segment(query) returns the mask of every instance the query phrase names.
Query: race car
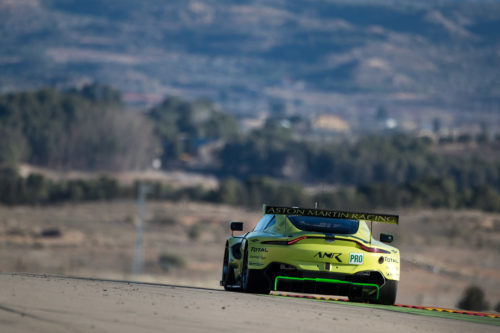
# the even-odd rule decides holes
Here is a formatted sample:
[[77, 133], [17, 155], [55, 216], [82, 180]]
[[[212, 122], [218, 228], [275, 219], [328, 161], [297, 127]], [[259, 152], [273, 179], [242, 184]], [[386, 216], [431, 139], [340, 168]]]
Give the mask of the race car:
[[236, 237], [234, 231], [243, 231], [243, 222], [230, 222], [232, 234], [226, 241], [224, 254], [221, 284], [226, 290], [268, 294], [270, 290], [347, 296], [350, 301], [367, 302], [391, 305], [395, 303], [400, 272], [400, 250], [386, 244], [394, 241], [391, 234], [381, 233], [378, 241], [372, 237], [371, 224], [375, 222], [397, 224], [400, 218], [396, 215], [365, 213], [293, 207], [263, 206], [263, 216], [252, 231]]

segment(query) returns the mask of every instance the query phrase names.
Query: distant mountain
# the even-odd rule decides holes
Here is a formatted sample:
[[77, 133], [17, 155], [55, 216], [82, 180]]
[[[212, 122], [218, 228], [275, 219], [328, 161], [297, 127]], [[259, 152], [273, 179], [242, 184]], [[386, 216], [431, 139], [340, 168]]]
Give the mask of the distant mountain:
[[67, 87], [93, 81], [110, 84], [122, 91], [129, 103], [156, 103], [166, 95], [212, 99], [228, 111], [242, 115], [266, 112], [278, 103], [282, 112], [307, 114], [334, 113], [342, 116], [354, 126], [370, 126], [370, 118], [365, 117], [381, 106], [403, 123], [430, 123], [433, 118], [440, 117], [446, 127], [475, 122], [499, 123], [500, 97], [500, 3], [496, 1], [404, 1], [260, 0], [176, 0], [155, 1], [119, 0], [0, 0], [0, 88], [2, 92], [37, 88], [44, 85]]

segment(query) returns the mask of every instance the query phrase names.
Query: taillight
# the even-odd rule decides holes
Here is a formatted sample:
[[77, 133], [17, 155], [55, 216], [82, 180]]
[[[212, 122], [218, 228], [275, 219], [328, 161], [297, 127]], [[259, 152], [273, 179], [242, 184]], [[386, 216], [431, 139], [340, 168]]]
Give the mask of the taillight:
[[372, 247], [367, 246], [358, 241], [351, 239], [343, 238], [339, 238], [339, 237], [336, 239], [353, 242], [357, 244], [361, 247], [362, 250], [372, 253], [384, 253], [389, 254], [390, 252], [386, 250]]
[[304, 236], [300, 237], [290, 241], [288, 241], [288, 245], [294, 244], [295, 243], [299, 241], [307, 238], [307, 236]]
[[301, 240], [308, 238], [307, 236], [302, 236], [295, 239], [288, 241], [282, 240], [284, 241], [266, 241], [260, 242], [263, 244], [280, 245], [291, 245], [300, 241]]
[[358, 242], [358, 245], [365, 251], [373, 253], [390, 253], [389, 251], [382, 249], [375, 248], [366, 246]]
[[[330, 238], [318, 236], [302, 236], [288, 241], [284, 240], [278, 241], [265, 241], [261, 242], [262, 244], [279, 245], [291, 245], [308, 238], [315, 239], [330, 239]], [[372, 253], [384, 253], [389, 254], [390, 252], [386, 250], [367, 246], [356, 240], [337, 237], [338, 238], [333, 238], [338, 240], [349, 241], [358, 244], [361, 248], [363, 250]]]

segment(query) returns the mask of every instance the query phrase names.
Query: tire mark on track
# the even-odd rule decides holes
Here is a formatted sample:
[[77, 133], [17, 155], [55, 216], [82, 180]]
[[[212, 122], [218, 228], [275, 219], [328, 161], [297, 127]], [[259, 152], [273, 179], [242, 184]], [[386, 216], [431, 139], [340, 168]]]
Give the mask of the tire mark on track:
[[1, 305], [0, 306], [0, 310], [20, 315], [20, 316], [42, 321], [52, 323], [57, 323], [53, 321], [52, 320], [43, 318], [21, 311], [8, 307]]
[[44, 279], [63, 279], [78, 280], [92, 282], [107, 282], [124, 284], [133, 285], [138, 285], [162, 287], [179, 288], [195, 290], [216, 291], [221, 292], [225, 291], [222, 289], [206, 287], [200, 287], [181, 285], [162, 283], [149, 282], [122, 280], [113, 279], [97, 278], [89, 277], [67, 276], [52, 274], [21, 273], [15, 272], [0, 272], [0, 275], [11, 276], [30, 277]]
[[32, 314], [22, 311], [18, 310], [14, 308], [5, 306], [0, 304], [0, 311], [4, 311], [10, 313], [16, 314], [22, 316], [20, 317], [24, 317], [47, 323], [57, 325], [62, 327], [68, 331], [79, 332], [81, 331], [76, 330], [72, 327], [63, 322], [45, 318]]

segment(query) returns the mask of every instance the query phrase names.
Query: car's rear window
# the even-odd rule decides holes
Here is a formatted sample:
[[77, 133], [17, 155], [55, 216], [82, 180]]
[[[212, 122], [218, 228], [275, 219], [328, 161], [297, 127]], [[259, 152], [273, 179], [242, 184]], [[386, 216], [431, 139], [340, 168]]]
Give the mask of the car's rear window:
[[357, 220], [338, 219], [317, 217], [303, 216], [288, 216], [288, 218], [296, 228], [304, 231], [319, 232], [333, 234], [352, 234], [356, 233], [359, 227], [359, 221]]

